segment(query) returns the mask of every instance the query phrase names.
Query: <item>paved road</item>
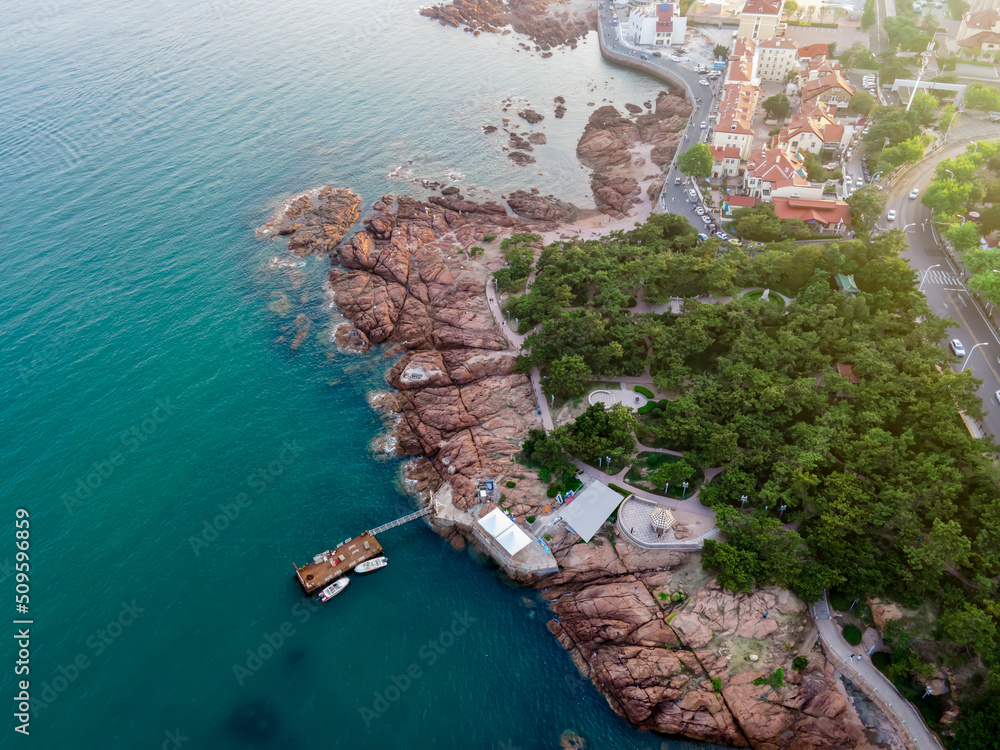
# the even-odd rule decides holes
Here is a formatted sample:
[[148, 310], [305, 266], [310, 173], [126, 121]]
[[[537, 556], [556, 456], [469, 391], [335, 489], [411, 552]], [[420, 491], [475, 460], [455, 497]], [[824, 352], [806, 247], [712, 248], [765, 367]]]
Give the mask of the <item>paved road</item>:
[[[698, 98], [678, 150], [678, 154], [698, 142], [710, 128], [717, 103], [722, 77], [710, 85], [704, 85], [700, 82], [705, 78], [683, 63], [671, 62], [668, 56], [672, 53], [669, 47], [662, 48], [662, 57], [654, 57], [652, 51], [624, 41], [621, 37], [621, 23], [616, 28], [612, 22], [612, 14], [607, 0], [599, 2], [599, 32], [605, 45], [616, 52], [642, 59], [681, 79], [689, 86], [693, 96]], [[673, 167], [666, 173], [667, 181], [657, 210], [686, 216], [696, 228], [705, 226], [694, 210], [695, 205], [689, 204], [685, 190], [690, 187], [682, 174]], [[627, 22], [627, 16], [623, 12], [619, 16], [620, 22]], [[682, 177], [682, 184], [676, 186], [673, 181], [678, 177]], [[701, 129], [701, 123], [707, 124], [705, 129]]]
[[[932, 231], [930, 211], [919, 199], [910, 200], [908, 196], [915, 187], [921, 193], [932, 180], [935, 168], [941, 160], [963, 154], [971, 141], [980, 138], [996, 137], [996, 125], [974, 115], [962, 115], [952, 129], [949, 138], [950, 145], [937, 154], [913, 167], [888, 191], [886, 210], [895, 209], [898, 217], [892, 222], [882, 219], [879, 226], [904, 229], [909, 247], [903, 254], [917, 274], [918, 284], [925, 278], [923, 291], [933, 312], [941, 317], [954, 319], [958, 324], [949, 330], [949, 338], [958, 337], [969, 353], [975, 343], [986, 342], [986, 346], [977, 348], [968, 359], [967, 367], [983, 384], [978, 391], [988, 415], [982, 420], [984, 432], [1000, 436], [1000, 405], [995, 394], [1000, 388], [1000, 337], [965, 285], [961, 271], [937, 245]], [[957, 358], [952, 368], [958, 371], [963, 364]], [[946, 338], [941, 346], [948, 346]]]
[[[861, 647], [853, 647], [844, 640], [840, 626], [831, 616], [825, 597], [811, 607], [812, 616], [827, 655], [840, 671], [846, 674], [871, 697], [878, 701], [881, 707], [909, 737], [918, 750], [942, 750], [942, 746], [935, 735], [929, 730], [915, 707], [899, 695], [892, 683], [873, 665]], [[861, 662], [850, 659], [855, 653], [862, 656]]]

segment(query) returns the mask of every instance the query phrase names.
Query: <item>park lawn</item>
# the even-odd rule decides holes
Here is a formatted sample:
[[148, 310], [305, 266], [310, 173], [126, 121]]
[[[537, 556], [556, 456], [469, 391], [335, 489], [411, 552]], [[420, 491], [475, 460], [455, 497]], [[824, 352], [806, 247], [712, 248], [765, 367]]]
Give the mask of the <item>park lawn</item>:
[[[675, 455], [645, 451], [638, 454], [632, 466], [626, 474], [625, 479], [629, 484], [657, 495], [680, 499], [682, 488], [678, 487], [676, 493], [671, 485], [670, 493], [664, 493], [663, 487], [659, 485], [654, 486], [647, 478], [656, 472], [659, 467], [667, 463], [673, 463], [683, 459]], [[690, 497], [700, 486], [704, 480], [704, 473], [696, 467], [696, 473], [689, 482], [686, 497]]]

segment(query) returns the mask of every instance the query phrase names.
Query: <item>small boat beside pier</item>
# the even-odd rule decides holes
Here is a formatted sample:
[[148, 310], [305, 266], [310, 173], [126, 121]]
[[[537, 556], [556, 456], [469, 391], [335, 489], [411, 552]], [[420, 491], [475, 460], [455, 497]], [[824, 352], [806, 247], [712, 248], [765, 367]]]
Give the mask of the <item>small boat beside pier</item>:
[[386, 557], [381, 556], [358, 564], [355, 569], [355, 572], [361, 574], [369, 573], [387, 566], [388, 561]]

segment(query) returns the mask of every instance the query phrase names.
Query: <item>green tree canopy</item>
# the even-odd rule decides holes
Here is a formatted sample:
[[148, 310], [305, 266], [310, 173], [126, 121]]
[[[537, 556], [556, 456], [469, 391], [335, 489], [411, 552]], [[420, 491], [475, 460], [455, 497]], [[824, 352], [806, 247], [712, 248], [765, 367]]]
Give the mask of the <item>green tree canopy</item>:
[[853, 114], [862, 115], [868, 115], [872, 110], [876, 102], [875, 98], [865, 90], [858, 90], [855, 94], [848, 106], [848, 111]]
[[554, 395], [560, 398], [569, 398], [583, 395], [587, 390], [592, 373], [583, 356], [572, 354], [565, 354], [560, 359], [553, 361], [546, 370], [546, 376], [542, 382], [542, 388], [545, 395]]
[[703, 143], [697, 143], [679, 155], [677, 163], [678, 169], [686, 175], [705, 178], [711, 176], [714, 161], [710, 147]]
[[783, 119], [789, 114], [791, 107], [790, 103], [787, 97], [784, 93], [778, 93], [764, 100], [762, 105], [769, 119]]
[[866, 185], [856, 190], [846, 201], [850, 207], [852, 227], [856, 233], [870, 233], [872, 229], [881, 216], [885, 206], [885, 197], [874, 186]]
[[717, 59], [724, 59], [728, 58], [729, 54], [729, 49], [727, 46], [720, 44], [716, 44], [713, 50], [713, 56]]

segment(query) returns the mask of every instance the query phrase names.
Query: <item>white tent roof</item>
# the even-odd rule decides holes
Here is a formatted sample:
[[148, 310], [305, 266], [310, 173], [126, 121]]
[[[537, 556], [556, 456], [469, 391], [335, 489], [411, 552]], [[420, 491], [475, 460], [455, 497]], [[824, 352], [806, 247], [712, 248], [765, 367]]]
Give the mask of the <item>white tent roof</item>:
[[587, 542], [591, 540], [598, 530], [624, 498], [618, 493], [599, 481], [594, 481], [579, 493], [575, 497], [561, 512], [561, 517], [571, 529]]
[[531, 538], [519, 527], [512, 524], [509, 528], [496, 537], [497, 540], [512, 557], [519, 551], [531, 543]]
[[496, 539], [505, 531], [514, 525], [510, 518], [497, 507], [487, 515], [478, 521], [488, 533]]

